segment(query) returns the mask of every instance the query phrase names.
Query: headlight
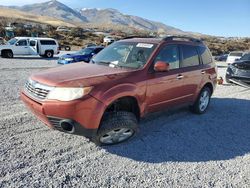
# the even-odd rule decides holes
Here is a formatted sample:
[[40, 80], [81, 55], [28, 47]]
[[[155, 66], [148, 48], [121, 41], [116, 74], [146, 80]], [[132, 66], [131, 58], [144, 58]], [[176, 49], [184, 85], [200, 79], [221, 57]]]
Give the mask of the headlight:
[[47, 99], [57, 100], [62, 101], [70, 101], [81, 98], [82, 97], [85, 95], [86, 95], [91, 91], [92, 87], [76, 88], [68, 88], [60, 87], [56, 87], [50, 91], [47, 97]]
[[73, 61], [75, 59], [71, 58], [65, 58], [66, 61]]
[[237, 71], [235, 70], [238, 69], [231, 64], [229, 66], [229, 67], [233, 73]]

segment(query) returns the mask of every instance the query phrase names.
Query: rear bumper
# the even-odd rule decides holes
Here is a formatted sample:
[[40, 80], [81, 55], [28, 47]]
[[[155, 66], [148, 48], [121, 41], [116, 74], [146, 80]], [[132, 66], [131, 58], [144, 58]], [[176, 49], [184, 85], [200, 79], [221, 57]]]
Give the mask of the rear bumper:
[[[51, 128], [61, 131], [73, 134], [80, 135], [90, 138], [94, 136], [98, 130], [103, 113], [106, 108], [104, 104], [90, 96], [86, 96], [83, 100], [76, 100], [68, 102], [55, 101], [39, 102], [33, 100], [27, 96], [22, 91], [21, 95], [21, 99], [25, 104], [33, 113], [34, 115], [44, 123]], [[74, 128], [74, 131], [69, 131], [63, 130], [60, 124], [61, 121], [71, 121]], [[57, 120], [58, 121], [54, 121], [53, 118]]]

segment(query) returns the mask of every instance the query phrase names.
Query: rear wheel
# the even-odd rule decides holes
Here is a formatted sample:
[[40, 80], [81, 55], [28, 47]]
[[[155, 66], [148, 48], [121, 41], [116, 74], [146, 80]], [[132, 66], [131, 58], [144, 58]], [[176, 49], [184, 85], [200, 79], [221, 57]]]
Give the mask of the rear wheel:
[[133, 113], [124, 111], [119, 111], [121, 112], [112, 112], [106, 115], [103, 120], [101, 124], [101, 126], [97, 133], [96, 137], [92, 139], [97, 145], [111, 145], [120, 143], [125, 141], [129, 139], [134, 136], [134, 135], [137, 131], [137, 126], [138, 128], [136, 116]]
[[52, 52], [54, 51], [46, 51], [45, 53], [45, 57], [49, 58], [53, 58], [54, 53]]
[[201, 91], [198, 98], [197, 99], [193, 106], [190, 107], [191, 111], [197, 114], [201, 114], [205, 113], [209, 105], [212, 92], [211, 92], [210, 88], [206, 87], [204, 87]]

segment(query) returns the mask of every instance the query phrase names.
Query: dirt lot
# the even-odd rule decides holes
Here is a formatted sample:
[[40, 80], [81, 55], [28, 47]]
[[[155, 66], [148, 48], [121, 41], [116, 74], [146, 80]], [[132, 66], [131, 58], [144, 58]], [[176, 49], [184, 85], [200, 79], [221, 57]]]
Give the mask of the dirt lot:
[[[153, 114], [141, 121], [139, 134], [132, 140], [116, 146], [106, 147], [97, 147], [83, 137], [70, 135], [49, 129], [36, 119], [25, 107], [19, 99], [19, 91], [31, 73], [39, 71], [56, 66], [56, 58], [52, 60], [46, 60], [34, 57], [20, 58], [10, 59], [0, 59], [0, 165], [0, 187], [135, 187], [250, 187], [250, 90], [238, 86], [225, 84], [217, 87], [212, 99], [210, 107], [207, 113], [203, 115], [193, 115], [186, 108], [173, 111], [169, 111]], [[219, 67], [219, 74], [223, 76], [225, 72], [225, 67]]]

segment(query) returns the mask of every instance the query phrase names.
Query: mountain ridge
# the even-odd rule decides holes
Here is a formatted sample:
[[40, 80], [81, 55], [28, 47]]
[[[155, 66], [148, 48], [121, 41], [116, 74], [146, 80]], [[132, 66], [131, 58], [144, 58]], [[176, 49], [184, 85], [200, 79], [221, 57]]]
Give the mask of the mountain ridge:
[[119, 26], [131, 27], [140, 30], [162, 33], [171, 34], [186, 34], [186, 32], [171, 26], [169, 26], [163, 23], [146, 19], [138, 16], [128, 15], [124, 14], [117, 10], [112, 8], [102, 9], [92, 8], [87, 8], [73, 9], [62, 3], [56, 0], [53, 0], [42, 3], [38, 3], [21, 6], [10, 6], [6, 8], [15, 9], [21, 11], [43, 16], [47, 16], [59, 19], [67, 22], [71, 22], [85, 24], [85, 23], [96, 24], [113, 24]]

